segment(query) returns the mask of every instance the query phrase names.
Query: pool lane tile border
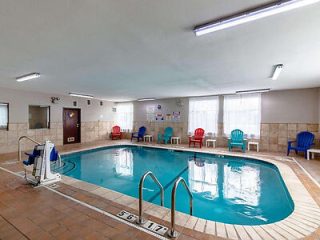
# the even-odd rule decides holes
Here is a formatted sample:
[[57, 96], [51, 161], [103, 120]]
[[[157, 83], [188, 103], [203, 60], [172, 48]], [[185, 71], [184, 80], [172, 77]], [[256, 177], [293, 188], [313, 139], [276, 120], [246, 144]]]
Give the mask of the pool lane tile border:
[[[248, 158], [268, 162], [274, 164], [278, 169], [285, 183], [294, 203], [294, 210], [288, 217], [280, 221], [274, 223], [256, 226], [226, 224], [199, 218], [180, 212], [176, 212], [176, 224], [181, 227], [192, 230], [224, 238], [237, 240], [246, 239], [293, 239], [298, 239], [309, 236], [320, 227], [320, 208], [294, 172], [289, 166], [276, 160], [272, 160], [270, 156], [264, 155], [250, 155], [239, 153], [230, 153], [222, 151], [210, 151], [195, 149], [190, 149], [178, 147], [167, 147], [152, 145], [122, 143], [120, 144], [109, 144], [97, 147], [92, 147], [84, 149], [66, 152], [62, 155], [113, 146], [140, 146], [152, 148], [156, 148], [174, 150], [178, 149], [183, 151], [205, 153]], [[104, 198], [133, 209], [134, 211], [138, 211], [138, 199], [132, 197], [121, 193], [76, 179], [64, 175], [62, 178], [63, 183], [98, 195]], [[163, 207], [144, 201], [144, 213], [168, 222], [168, 227], [170, 222], [170, 209]]]

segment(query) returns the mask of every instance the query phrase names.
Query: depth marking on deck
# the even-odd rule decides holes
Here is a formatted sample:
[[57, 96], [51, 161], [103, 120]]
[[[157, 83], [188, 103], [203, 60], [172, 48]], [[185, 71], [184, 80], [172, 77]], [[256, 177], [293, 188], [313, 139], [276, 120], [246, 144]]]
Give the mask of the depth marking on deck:
[[[168, 228], [164, 226], [149, 220], [148, 220], [140, 226], [146, 229], [162, 236], [163, 236], [167, 233], [168, 229]], [[123, 210], [116, 215], [120, 218], [123, 219], [132, 223], [136, 223], [139, 217], [127, 211]]]
[[[165, 237], [155, 233], [154, 232], [143, 227], [127, 221], [120, 218], [110, 213], [93, 206], [69, 196], [58, 191], [47, 186], [41, 186], [52, 192], [53, 192], [65, 198], [75, 202], [83, 206], [100, 213], [104, 215], [122, 223], [130, 226], [144, 232], [157, 238], [163, 240], [169, 240], [169, 239]], [[21, 178], [25, 178], [24, 177], [10, 170], [0, 167], [0, 170], [2, 170], [6, 172], [14, 175]]]

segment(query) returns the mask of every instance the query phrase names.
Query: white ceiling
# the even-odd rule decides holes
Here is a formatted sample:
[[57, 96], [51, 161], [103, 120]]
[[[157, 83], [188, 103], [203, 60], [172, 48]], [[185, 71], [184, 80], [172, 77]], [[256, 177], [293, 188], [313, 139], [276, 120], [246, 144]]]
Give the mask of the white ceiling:
[[[320, 87], [320, 4], [316, 4], [196, 38], [192, 31], [194, 26], [227, 15], [266, 3], [264, 0], [102, 0], [1, 0], [0, 8], [0, 87], [30, 90], [60, 94], [71, 92], [79, 92], [110, 100], [125, 100], [147, 97], [161, 98], [218, 94], [250, 89], [261, 88], [284, 89], [314, 87]], [[43, 75], [38, 79], [21, 83], [15, 82], [15, 77], [32, 72], [39, 72]], [[279, 63], [284, 64], [284, 69], [277, 82], [269, 79], [272, 72], [272, 66]]]

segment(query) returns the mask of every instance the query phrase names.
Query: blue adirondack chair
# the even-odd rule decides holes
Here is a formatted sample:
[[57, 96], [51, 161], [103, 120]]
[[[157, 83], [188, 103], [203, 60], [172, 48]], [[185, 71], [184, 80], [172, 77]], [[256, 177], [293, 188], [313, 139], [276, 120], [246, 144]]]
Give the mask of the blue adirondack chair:
[[140, 127], [138, 132], [136, 132], [132, 133], [131, 140], [132, 142], [133, 138], [136, 138], [139, 143], [140, 139], [143, 141], [143, 138], [146, 132], [146, 127], [142, 126], [143, 127]]
[[158, 138], [157, 142], [160, 143], [161, 143], [163, 140], [166, 145], [169, 141], [170, 144], [171, 137], [173, 136], [173, 129], [171, 127], [167, 127], [164, 131], [164, 134], [158, 133]]
[[[290, 152], [290, 150], [295, 150], [296, 154], [299, 152], [304, 152], [305, 158], [307, 158], [307, 150], [311, 148], [312, 145], [314, 145], [314, 138], [315, 138], [314, 134], [311, 133], [307, 131], [304, 131], [297, 134], [296, 141], [288, 141], [288, 145], [287, 154], [288, 156]], [[295, 145], [294, 146], [291, 144], [295, 143]]]
[[228, 141], [228, 145], [229, 151], [231, 151], [233, 147], [237, 147], [242, 149], [242, 152], [245, 152], [246, 146], [246, 141], [244, 139], [244, 135], [243, 131], [239, 129], [236, 129], [231, 132], [230, 140], [229, 138]]

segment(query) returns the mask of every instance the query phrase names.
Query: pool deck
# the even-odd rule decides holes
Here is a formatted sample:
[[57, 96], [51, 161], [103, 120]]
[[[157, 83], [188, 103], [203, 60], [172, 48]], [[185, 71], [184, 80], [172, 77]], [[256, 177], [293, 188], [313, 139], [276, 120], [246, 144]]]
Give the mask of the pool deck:
[[[20, 173], [23, 169], [21, 163], [16, 163], [16, 154], [0, 155], [0, 239], [149, 239], [155, 239], [160, 238], [143, 231], [139, 227], [126, 224], [117, 220], [114, 216], [123, 209], [138, 214], [138, 200], [126, 195], [72, 178], [64, 176], [62, 182], [58, 183], [54, 189], [46, 187], [33, 188], [26, 184]], [[294, 212], [284, 220], [271, 224], [256, 226], [247, 226], [227, 224], [205, 220], [180, 213], [176, 214], [177, 229], [180, 234], [177, 239], [233, 239], [250, 240], [269, 239], [273, 240], [284, 239], [320, 239], [320, 189], [319, 185], [320, 171], [320, 160], [314, 160], [308, 161], [300, 157], [286, 157], [283, 153], [249, 152], [243, 154], [239, 152], [230, 152], [222, 148], [205, 148], [199, 149], [189, 148], [185, 145], [163, 145], [140, 143], [142, 145], [206, 152], [228, 155], [251, 157], [273, 163], [277, 166], [285, 182], [295, 204]], [[150, 203], [145, 202], [144, 207], [145, 218], [169, 227], [170, 223], [170, 210]], [[103, 141], [90, 144], [80, 144], [65, 146], [59, 150], [64, 153], [117, 144], [127, 144], [129, 141]]]

